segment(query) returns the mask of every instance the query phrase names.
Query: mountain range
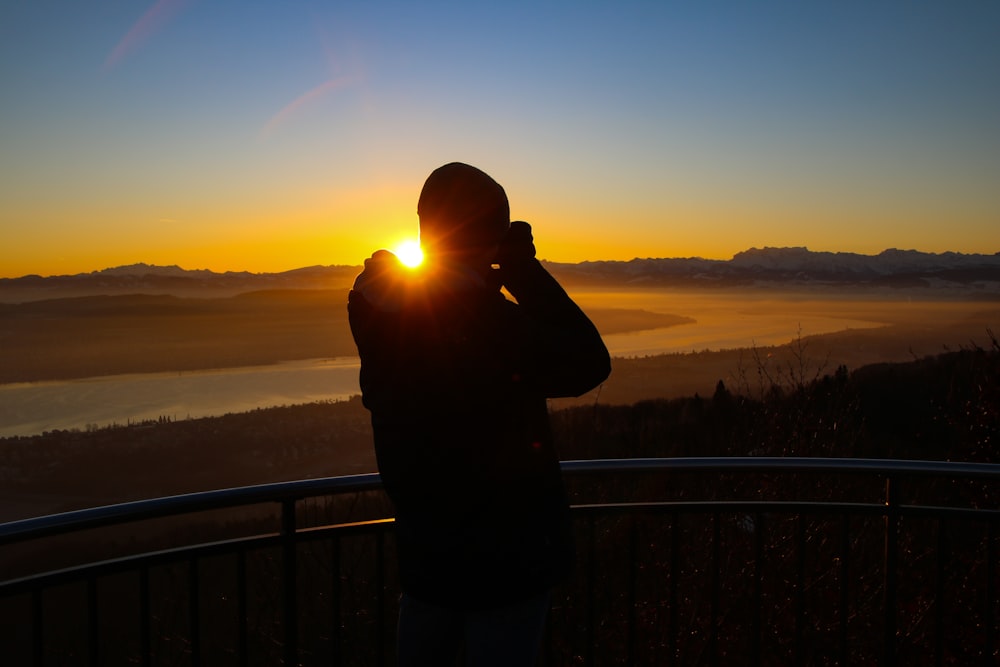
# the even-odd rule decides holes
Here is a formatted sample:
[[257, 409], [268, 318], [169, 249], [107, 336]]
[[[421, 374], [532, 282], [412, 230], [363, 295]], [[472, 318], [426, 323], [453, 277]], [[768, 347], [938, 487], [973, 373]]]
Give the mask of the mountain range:
[[925, 253], [913, 250], [888, 249], [876, 255], [839, 252], [815, 252], [803, 247], [754, 248], [738, 253], [731, 260], [711, 260], [699, 258], [657, 259], [635, 259], [628, 261], [600, 261], [575, 264], [550, 264], [550, 269], [568, 282], [602, 283], [637, 286], [733, 286], [866, 287], [929, 288], [935, 287], [1000, 292], [1000, 254]]
[[[694, 258], [638, 258], [627, 261], [589, 261], [573, 264], [542, 261], [567, 286], [652, 287], [786, 287], [813, 289], [844, 288], [942, 289], [952, 293], [1000, 297], [1000, 254], [925, 253], [913, 250], [888, 249], [876, 255], [811, 251], [804, 247], [746, 249], [729, 260]], [[189, 270], [176, 266], [158, 266], [139, 263], [80, 274], [43, 277], [34, 274], [17, 278], [0, 278], [0, 301], [32, 300], [84, 294], [169, 293], [180, 295], [230, 295], [248, 291], [275, 289], [343, 289], [349, 287], [361, 266], [312, 266], [279, 273], [215, 272], [208, 270]]]

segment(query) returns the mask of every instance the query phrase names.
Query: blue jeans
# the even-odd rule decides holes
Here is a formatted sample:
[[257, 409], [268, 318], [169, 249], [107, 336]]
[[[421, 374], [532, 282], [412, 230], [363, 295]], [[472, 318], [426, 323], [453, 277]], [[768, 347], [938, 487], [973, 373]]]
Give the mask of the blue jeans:
[[523, 601], [493, 609], [469, 611], [448, 609], [427, 604], [405, 594], [401, 596], [398, 630], [398, 663], [400, 667], [457, 666], [463, 653], [467, 667], [532, 667], [536, 664], [551, 596], [547, 592]]

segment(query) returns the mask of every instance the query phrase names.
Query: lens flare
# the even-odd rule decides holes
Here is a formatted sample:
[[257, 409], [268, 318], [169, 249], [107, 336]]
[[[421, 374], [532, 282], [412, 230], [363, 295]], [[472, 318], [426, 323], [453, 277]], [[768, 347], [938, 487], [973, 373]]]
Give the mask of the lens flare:
[[409, 240], [403, 242], [396, 248], [394, 252], [401, 262], [406, 266], [410, 268], [416, 268], [421, 264], [424, 258], [423, 253], [419, 242], [413, 240]]

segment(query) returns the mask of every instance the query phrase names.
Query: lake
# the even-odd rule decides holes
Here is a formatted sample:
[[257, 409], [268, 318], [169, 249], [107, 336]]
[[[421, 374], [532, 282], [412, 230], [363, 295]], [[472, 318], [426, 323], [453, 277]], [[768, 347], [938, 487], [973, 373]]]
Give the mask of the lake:
[[[249, 411], [256, 408], [344, 399], [359, 393], [358, 378], [359, 360], [355, 357], [340, 358], [286, 362], [263, 366], [228, 369], [109, 376], [63, 381], [0, 384], [0, 437], [32, 435], [58, 429], [79, 429], [163, 418], [178, 420]], [[788, 303], [764, 299], [731, 301], [701, 298], [696, 295], [663, 296], [663, 302], [650, 301], [651, 294], [594, 293], [574, 295], [582, 305], [606, 306], [610, 301], [619, 307], [640, 307], [661, 312], [676, 312], [694, 317], [698, 322], [661, 329], [605, 336], [605, 340], [613, 356], [645, 356], [663, 353], [726, 349], [783, 344], [799, 335], [812, 335], [881, 325], [876, 319], [857, 319], [856, 310], [841, 312], [827, 303], [789, 309]]]

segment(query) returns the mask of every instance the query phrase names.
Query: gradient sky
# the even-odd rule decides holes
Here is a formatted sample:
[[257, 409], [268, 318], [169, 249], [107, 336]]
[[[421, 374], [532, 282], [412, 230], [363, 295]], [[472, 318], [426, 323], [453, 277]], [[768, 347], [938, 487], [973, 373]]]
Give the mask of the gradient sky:
[[358, 264], [374, 250], [416, 235], [416, 199], [426, 174], [446, 161], [467, 161], [490, 173], [507, 188], [513, 216], [533, 223], [539, 257], [559, 261], [695, 256], [724, 259], [750, 247], [783, 246], [873, 254], [889, 247], [991, 254], [1000, 251], [1000, 3], [988, 0], [944, 2], [392, 2], [240, 2], [224, 0], [103, 1], [25, 0], [0, 4], [0, 276], [68, 274], [139, 262], [216, 270], [280, 271], [316, 264]]

